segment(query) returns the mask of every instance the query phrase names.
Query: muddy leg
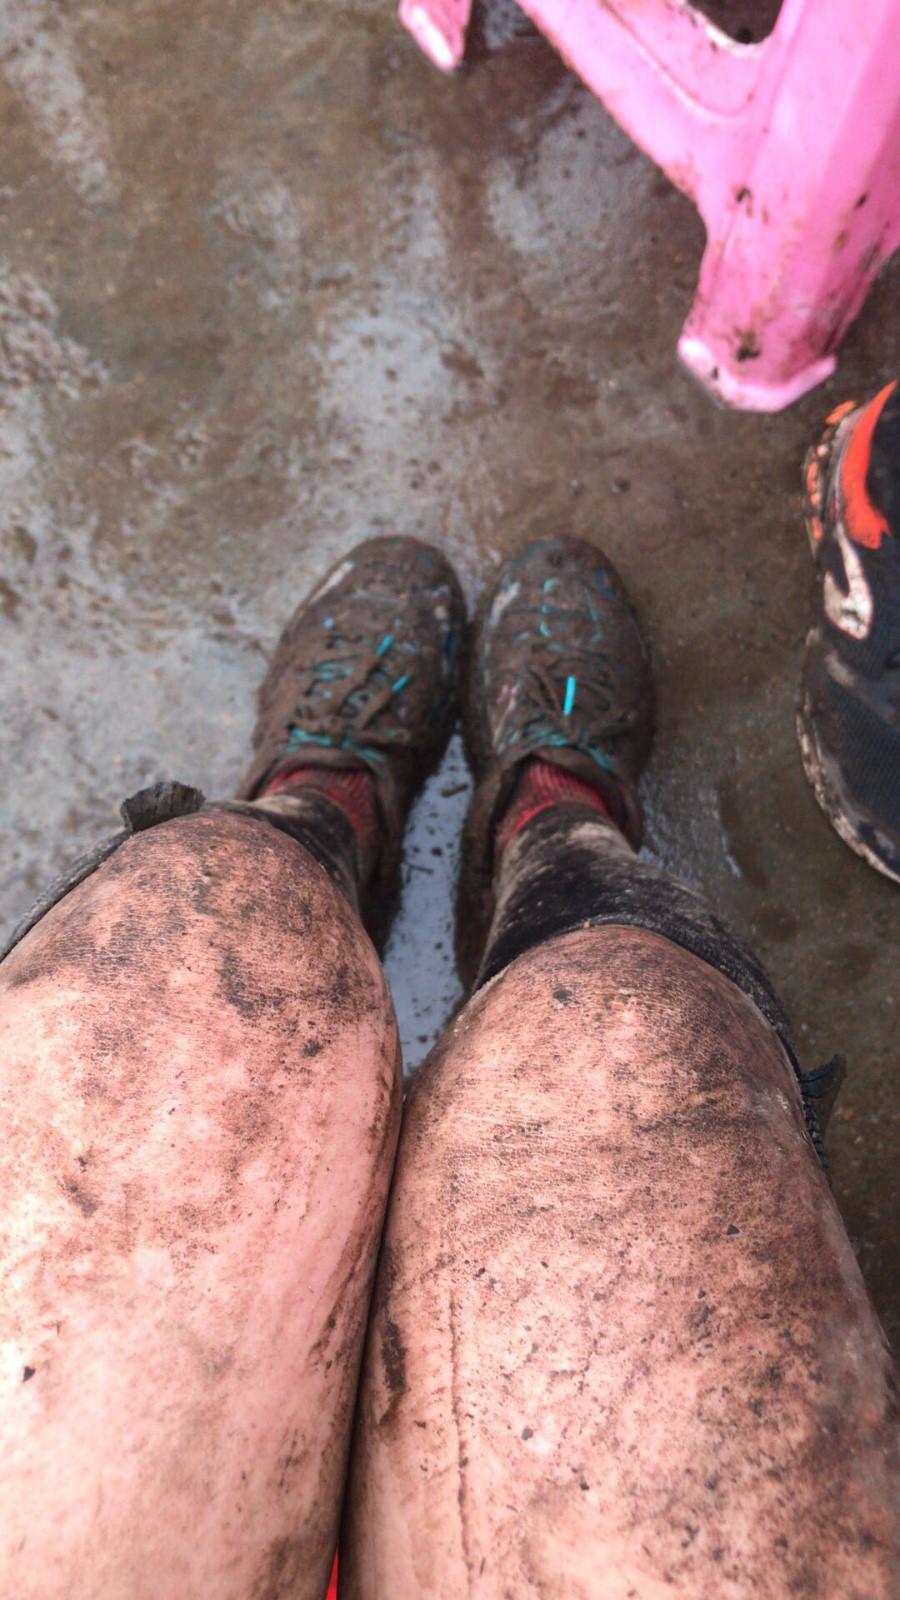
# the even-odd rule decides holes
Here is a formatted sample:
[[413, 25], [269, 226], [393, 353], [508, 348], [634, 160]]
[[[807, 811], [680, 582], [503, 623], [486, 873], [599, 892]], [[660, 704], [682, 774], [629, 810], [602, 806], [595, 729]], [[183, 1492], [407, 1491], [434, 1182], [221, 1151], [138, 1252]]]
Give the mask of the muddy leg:
[[376, 956], [352, 911], [318, 864], [266, 822], [210, 812], [139, 833], [42, 920], [0, 968], [0, 1234], [4, 1279], [0, 1304], [0, 1589], [20, 1600], [267, 1600], [323, 1596], [338, 1518], [359, 1352], [399, 1117], [398, 1048], [392, 1010]]
[[564, 934], [523, 955], [474, 998], [428, 1064], [410, 1104], [403, 1132], [368, 1345], [350, 1484], [345, 1544], [344, 1599], [566, 1596], [568, 1600], [780, 1600], [795, 1594], [830, 1600], [887, 1600], [890, 1595], [889, 1369], [884, 1344], [851, 1249], [804, 1125], [794, 1074], [771, 1025], [727, 977], [653, 931], [609, 926]]

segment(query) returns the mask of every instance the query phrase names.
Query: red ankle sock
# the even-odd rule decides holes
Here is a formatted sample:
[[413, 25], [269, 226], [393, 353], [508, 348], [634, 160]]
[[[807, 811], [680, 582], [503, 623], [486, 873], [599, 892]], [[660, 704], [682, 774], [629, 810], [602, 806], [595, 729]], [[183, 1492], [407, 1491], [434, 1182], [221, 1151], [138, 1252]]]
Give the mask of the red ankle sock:
[[298, 788], [311, 788], [328, 799], [342, 810], [350, 822], [360, 842], [367, 843], [374, 839], [378, 824], [374, 780], [368, 772], [358, 769], [350, 770], [311, 766], [303, 766], [279, 774], [266, 785], [260, 797]]
[[573, 801], [590, 806], [615, 821], [609, 806], [598, 790], [586, 782], [551, 763], [535, 758], [525, 765], [510, 803], [499, 824], [495, 841], [497, 853], [501, 854], [512, 840], [535, 816], [561, 802]]

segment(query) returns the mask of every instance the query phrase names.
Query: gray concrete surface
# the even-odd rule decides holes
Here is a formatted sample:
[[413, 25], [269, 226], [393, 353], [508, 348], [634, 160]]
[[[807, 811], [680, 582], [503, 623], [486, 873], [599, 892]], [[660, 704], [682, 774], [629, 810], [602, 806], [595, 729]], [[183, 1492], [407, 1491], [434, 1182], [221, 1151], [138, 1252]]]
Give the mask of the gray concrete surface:
[[[0, 620], [3, 792], [0, 922], [12, 923], [47, 877], [112, 822], [121, 795], [166, 774], [227, 794], [243, 764], [264, 655], [298, 596], [338, 551], [375, 528], [417, 531], [443, 543], [473, 599], [504, 554], [532, 535], [569, 528], [604, 545], [628, 579], [652, 639], [659, 676], [659, 736], [646, 784], [649, 850], [706, 893], [759, 948], [789, 1003], [808, 1064], [843, 1050], [851, 1076], [829, 1140], [837, 1194], [877, 1304], [895, 1336], [900, 1320], [895, 1232], [898, 892], [851, 856], [819, 814], [800, 772], [792, 716], [813, 575], [800, 520], [798, 469], [804, 447], [831, 403], [882, 383], [897, 364], [899, 266], [888, 267], [846, 345], [838, 378], [781, 417], [719, 412], [674, 363], [674, 344], [694, 286], [703, 234], [696, 216], [507, 4], [482, 11], [471, 67], [453, 82], [438, 77], [396, 27], [390, 0], [98, 0], [82, 9], [57, 0], [0, 0]], [[408, 858], [409, 901], [389, 954], [411, 1064], [420, 1058], [457, 994], [450, 957], [449, 885], [464, 794], [458, 751], [419, 809]]]

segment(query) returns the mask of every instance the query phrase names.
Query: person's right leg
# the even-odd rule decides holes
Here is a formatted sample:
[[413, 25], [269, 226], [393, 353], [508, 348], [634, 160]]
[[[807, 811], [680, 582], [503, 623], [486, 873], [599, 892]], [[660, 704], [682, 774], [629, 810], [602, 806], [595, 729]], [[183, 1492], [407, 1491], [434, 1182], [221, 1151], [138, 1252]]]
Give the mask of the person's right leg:
[[453, 573], [437, 554], [414, 540], [375, 539], [351, 552], [289, 623], [263, 687], [256, 755], [242, 804], [204, 808], [198, 791], [164, 784], [125, 803], [126, 830], [51, 889], [15, 935], [0, 977], [0, 1594], [28, 1600], [322, 1600], [335, 1541], [362, 1336], [399, 1118], [399, 1051], [393, 1014], [377, 955], [362, 926], [383, 930], [408, 803], [447, 734], [461, 605]]
[[293, 1595], [322, 1600], [334, 1545], [360, 1347], [399, 1118], [399, 1051], [392, 1009], [375, 952], [348, 903], [308, 853], [260, 818], [213, 812], [180, 818], [137, 834], [43, 917], [0, 966], [0, 1593], [21, 1600], [238, 1600]]
[[[890, 1600], [896, 1482], [889, 1455], [896, 1442], [889, 1358], [809, 1133], [815, 1122], [786, 1049], [786, 1022], [757, 964], [692, 894], [634, 856], [607, 811], [635, 832], [634, 807], [614, 791], [636, 773], [646, 701], [645, 669], [614, 578], [597, 554], [557, 547], [545, 579], [538, 551], [500, 580], [481, 661], [485, 676], [522, 689], [491, 700], [488, 744], [521, 752], [522, 733], [556, 752], [569, 731], [566, 710], [592, 690], [568, 773], [525, 765], [494, 841], [493, 922], [476, 993], [426, 1066], [406, 1112], [370, 1329], [348, 1498], [342, 1565], [344, 1598], [521, 1600], [559, 1594], [577, 1600], [779, 1600], [796, 1593], [824, 1600]], [[603, 797], [583, 791], [588, 750], [603, 758]], [[488, 761], [472, 819], [483, 822], [492, 769]], [[466, 907], [477, 911], [477, 873], [469, 873]], [[509, 652], [489, 646], [499, 628], [508, 628]], [[598, 737], [608, 727], [623, 730], [629, 745]], [[528, 661], [528, 638], [539, 640], [536, 672]]]

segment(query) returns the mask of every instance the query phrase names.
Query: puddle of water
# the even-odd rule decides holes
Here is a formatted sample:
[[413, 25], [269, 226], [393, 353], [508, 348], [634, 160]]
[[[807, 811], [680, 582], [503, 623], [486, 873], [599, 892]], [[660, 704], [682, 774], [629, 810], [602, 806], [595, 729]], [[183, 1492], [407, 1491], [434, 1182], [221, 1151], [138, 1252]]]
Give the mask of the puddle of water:
[[396, 1008], [403, 1054], [404, 1074], [408, 1077], [423, 1061], [463, 996], [455, 966], [453, 921], [461, 834], [472, 785], [459, 734], [454, 736], [439, 770], [430, 779], [414, 807], [407, 832], [403, 871], [403, 898], [385, 953], [385, 967]]

